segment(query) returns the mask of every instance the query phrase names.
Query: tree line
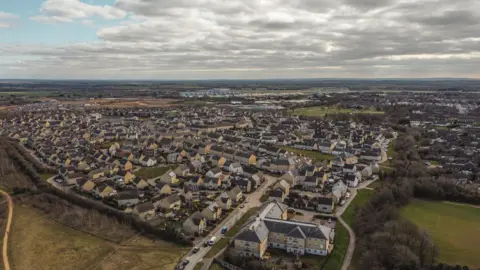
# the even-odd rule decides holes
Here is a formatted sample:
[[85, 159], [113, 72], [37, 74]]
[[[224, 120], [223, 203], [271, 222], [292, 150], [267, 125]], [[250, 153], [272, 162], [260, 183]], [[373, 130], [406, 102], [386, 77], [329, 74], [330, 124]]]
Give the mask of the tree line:
[[381, 189], [376, 192], [364, 206], [357, 211], [354, 227], [357, 238], [356, 251], [358, 255], [358, 269], [363, 270], [391, 269], [408, 270], [433, 270], [468, 269], [468, 266], [450, 266], [443, 264], [436, 264], [436, 258], [438, 254], [438, 250], [427, 230], [419, 228], [411, 222], [401, 217], [400, 212], [401, 207], [405, 206], [413, 197], [436, 199], [442, 199], [473, 203], [479, 203], [478, 194], [473, 194], [445, 179], [429, 175], [428, 171], [416, 150], [417, 141], [422, 138], [419, 131], [414, 129], [406, 128], [397, 139], [395, 149], [397, 153], [393, 172], [385, 175], [385, 182]]

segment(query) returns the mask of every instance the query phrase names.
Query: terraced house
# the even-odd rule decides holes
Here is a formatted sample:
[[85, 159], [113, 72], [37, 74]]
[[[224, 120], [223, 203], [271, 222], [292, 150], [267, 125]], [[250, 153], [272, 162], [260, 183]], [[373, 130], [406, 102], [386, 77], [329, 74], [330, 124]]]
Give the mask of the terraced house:
[[317, 224], [286, 220], [287, 216], [287, 206], [277, 202], [272, 202], [265, 205], [258, 216], [254, 219], [247, 223], [241, 233], [239, 233], [235, 239], [235, 248], [240, 255], [247, 256], [251, 256], [259, 258], [263, 258], [264, 254], [268, 248], [274, 248], [283, 249], [290, 253], [298, 255], [310, 254], [326, 256], [331, 251], [333, 239], [333, 232], [331, 228]]

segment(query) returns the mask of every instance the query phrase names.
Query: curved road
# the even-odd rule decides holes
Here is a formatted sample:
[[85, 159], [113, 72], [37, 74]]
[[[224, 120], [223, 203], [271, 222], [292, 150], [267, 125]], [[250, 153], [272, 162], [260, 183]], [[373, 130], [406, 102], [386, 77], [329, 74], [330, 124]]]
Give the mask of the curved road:
[[368, 187], [366, 187], [377, 180], [368, 180], [360, 183], [358, 187], [354, 189], [350, 187], [351, 196], [347, 203], [337, 211], [336, 216], [338, 220], [347, 230], [349, 234], [349, 245], [345, 255], [341, 270], [348, 270], [352, 260], [355, 248], [356, 242], [356, 236], [354, 232], [350, 226], [340, 217], [346, 209], [356, 196], [357, 194], [357, 190], [362, 189], [373, 189]]
[[2, 253], [4, 268], [6, 270], [10, 270], [10, 266], [9, 262], [7, 249], [8, 243], [9, 232], [10, 230], [13, 213], [13, 202], [9, 194], [5, 192], [1, 189], [0, 191], [7, 199], [9, 211], [8, 216], [7, 224], [5, 230], [5, 234], [3, 240], [3, 248]]

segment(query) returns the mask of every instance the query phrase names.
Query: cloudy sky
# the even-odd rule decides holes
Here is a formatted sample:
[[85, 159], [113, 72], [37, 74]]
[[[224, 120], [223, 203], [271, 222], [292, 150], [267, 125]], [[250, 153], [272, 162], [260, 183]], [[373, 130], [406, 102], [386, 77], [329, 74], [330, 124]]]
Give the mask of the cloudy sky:
[[228, 79], [299, 78], [405, 78], [444, 77], [480, 78], [480, 0], [227, 0], [0, 0], [0, 78], [99, 79]]

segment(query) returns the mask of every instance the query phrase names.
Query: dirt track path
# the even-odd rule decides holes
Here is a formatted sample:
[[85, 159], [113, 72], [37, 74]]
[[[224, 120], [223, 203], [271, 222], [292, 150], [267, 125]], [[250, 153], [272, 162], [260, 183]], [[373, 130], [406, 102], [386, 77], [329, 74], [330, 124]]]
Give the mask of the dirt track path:
[[3, 246], [2, 253], [4, 268], [6, 270], [11, 270], [9, 262], [7, 249], [8, 245], [8, 240], [11, 224], [13, 213], [13, 202], [9, 194], [5, 192], [1, 189], [0, 191], [6, 198], [8, 202], [8, 206], [9, 210], [7, 223], [3, 240]]

